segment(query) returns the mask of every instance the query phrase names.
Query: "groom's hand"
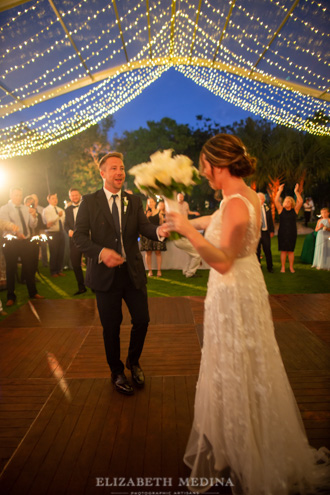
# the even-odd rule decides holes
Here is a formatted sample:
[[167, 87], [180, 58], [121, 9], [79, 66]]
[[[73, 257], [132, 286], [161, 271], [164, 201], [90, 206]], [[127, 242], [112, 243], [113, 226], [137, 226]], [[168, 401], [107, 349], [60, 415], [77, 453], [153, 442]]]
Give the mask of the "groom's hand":
[[121, 265], [125, 260], [117, 252], [111, 249], [107, 248], [103, 248], [99, 256], [100, 261], [101, 261], [108, 267], [115, 267]]
[[163, 224], [157, 228], [157, 234], [159, 238], [169, 237], [170, 234], [169, 233], [168, 229], [166, 228], [166, 224]]

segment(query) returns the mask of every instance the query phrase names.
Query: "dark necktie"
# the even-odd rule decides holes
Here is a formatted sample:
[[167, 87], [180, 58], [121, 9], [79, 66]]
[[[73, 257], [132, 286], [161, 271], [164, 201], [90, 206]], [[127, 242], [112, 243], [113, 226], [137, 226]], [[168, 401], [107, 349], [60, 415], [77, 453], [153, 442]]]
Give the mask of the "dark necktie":
[[[60, 217], [59, 218], [59, 230], [62, 231], [63, 229], [63, 227]], [[56, 214], [58, 215], [58, 211], [56, 207], [54, 207], [55, 209]]]
[[112, 209], [112, 215], [115, 227], [117, 237], [116, 241], [117, 245], [117, 252], [122, 255], [121, 242], [121, 238], [120, 225], [118, 208], [116, 203], [116, 199], [118, 195], [112, 195], [113, 200]]
[[16, 206], [17, 209], [19, 214], [20, 219], [22, 226], [24, 236], [28, 236], [28, 230], [22, 213], [21, 208], [20, 206]]
[[265, 230], [266, 228], [266, 217], [265, 210], [264, 206], [261, 207], [262, 211], [262, 230]]

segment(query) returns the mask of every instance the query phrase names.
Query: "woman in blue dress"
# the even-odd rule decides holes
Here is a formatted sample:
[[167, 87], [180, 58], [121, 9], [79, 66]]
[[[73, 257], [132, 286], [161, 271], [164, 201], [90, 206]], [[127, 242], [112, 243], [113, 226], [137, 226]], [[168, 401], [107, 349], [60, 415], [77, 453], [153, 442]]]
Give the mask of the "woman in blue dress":
[[321, 212], [321, 217], [318, 221], [315, 230], [317, 233], [313, 262], [312, 266], [321, 269], [330, 270], [330, 232], [329, 209], [327, 208], [322, 208], [320, 214]]

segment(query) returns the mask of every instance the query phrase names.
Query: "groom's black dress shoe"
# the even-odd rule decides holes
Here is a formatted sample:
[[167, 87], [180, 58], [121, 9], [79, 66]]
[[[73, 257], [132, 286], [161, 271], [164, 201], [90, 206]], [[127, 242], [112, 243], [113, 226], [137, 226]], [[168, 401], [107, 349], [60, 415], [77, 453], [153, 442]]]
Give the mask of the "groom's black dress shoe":
[[122, 374], [113, 374], [111, 375], [111, 379], [115, 386], [116, 390], [120, 393], [127, 395], [131, 395], [135, 392], [133, 388], [128, 381], [124, 373], [120, 373]]
[[145, 381], [145, 377], [143, 372], [139, 365], [131, 365], [128, 359], [126, 361], [126, 367], [131, 371], [132, 379], [136, 386], [140, 388], [144, 387]]

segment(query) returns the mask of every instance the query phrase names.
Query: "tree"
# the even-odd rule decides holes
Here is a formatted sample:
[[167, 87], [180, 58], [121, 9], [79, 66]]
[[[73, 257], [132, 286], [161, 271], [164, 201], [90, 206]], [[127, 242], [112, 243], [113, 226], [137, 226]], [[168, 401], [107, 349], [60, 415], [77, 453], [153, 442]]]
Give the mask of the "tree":
[[[115, 139], [114, 145], [116, 150], [122, 152], [124, 156], [126, 172], [133, 166], [150, 160], [150, 156], [158, 150], [173, 149], [176, 154], [187, 154], [188, 147], [193, 145], [193, 140], [189, 126], [181, 124], [177, 124], [176, 121], [169, 118], [163, 118], [160, 122], [148, 121], [147, 128], [140, 128], [134, 131], [125, 131], [122, 137]], [[127, 178], [127, 187], [131, 189], [134, 188], [133, 179], [128, 173]]]

